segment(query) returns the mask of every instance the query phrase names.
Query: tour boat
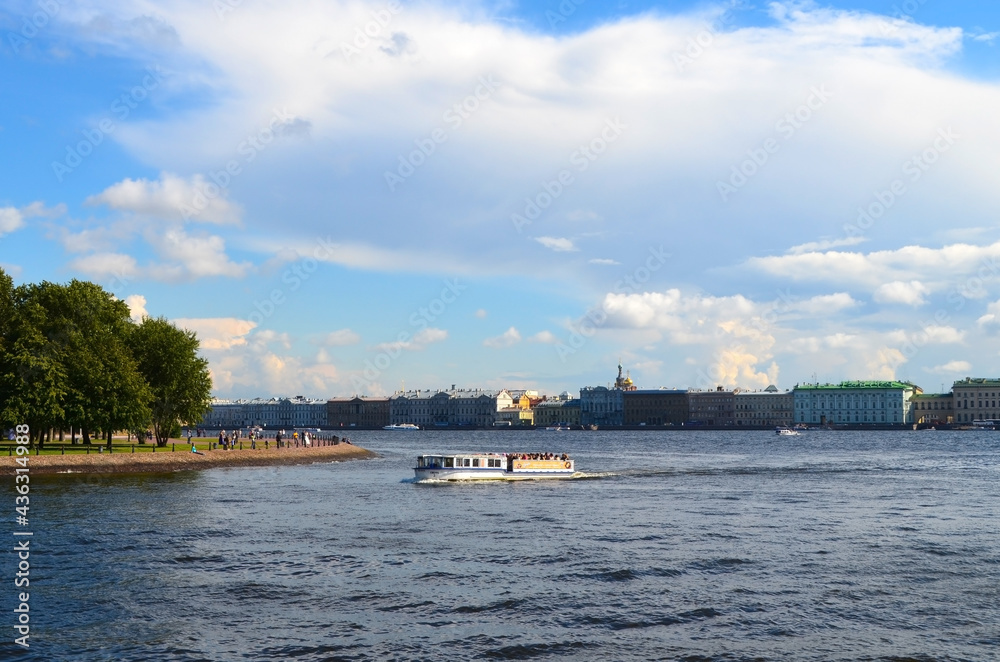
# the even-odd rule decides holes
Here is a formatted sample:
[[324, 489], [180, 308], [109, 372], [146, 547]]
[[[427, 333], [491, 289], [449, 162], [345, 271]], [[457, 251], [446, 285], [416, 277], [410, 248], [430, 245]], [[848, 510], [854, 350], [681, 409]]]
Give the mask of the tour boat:
[[797, 436], [800, 434], [797, 430], [791, 429], [787, 427], [778, 427], [775, 431], [777, 435], [784, 436]]
[[388, 425], [383, 427], [384, 430], [392, 430], [415, 431], [419, 431], [420, 427], [415, 424], [409, 423], [404, 423], [402, 424], [396, 424]]
[[543, 454], [535, 453], [463, 453], [461, 454], [421, 455], [417, 457], [417, 464], [414, 469], [416, 481], [517, 480], [550, 479], [572, 478], [575, 472], [574, 461], [567, 455], [553, 455], [551, 459], [536, 459]]

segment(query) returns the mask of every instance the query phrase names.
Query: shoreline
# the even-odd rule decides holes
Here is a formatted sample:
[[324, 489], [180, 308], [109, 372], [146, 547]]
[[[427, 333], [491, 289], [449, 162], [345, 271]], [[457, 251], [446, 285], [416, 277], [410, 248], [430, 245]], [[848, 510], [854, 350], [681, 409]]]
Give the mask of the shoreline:
[[[377, 456], [374, 452], [351, 444], [305, 448], [222, 450], [203, 451], [197, 454], [187, 450], [183, 451], [152, 453], [102, 453], [59, 455], [29, 455], [28, 467], [32, 474], [88, 473], [95, 474], [142, 473], [168, 472], [226, 467], [247, 467], [293, 465], [372, 458]], [[9, 470], [18, 466], [16, 456], [0, 456], [0, 465]]]

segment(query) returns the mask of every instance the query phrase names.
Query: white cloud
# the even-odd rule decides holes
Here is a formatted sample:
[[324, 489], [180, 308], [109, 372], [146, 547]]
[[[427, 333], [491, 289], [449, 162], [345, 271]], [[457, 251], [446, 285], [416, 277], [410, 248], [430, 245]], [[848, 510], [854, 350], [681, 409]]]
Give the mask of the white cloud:
[[222, 276], [238, 278], [246, 275], [252, 266], [247, 263], [233, 263], [225, 253], [225, 242], [221, 237], [210, 235], [189, 236], [182, 228], [176, 227], [159, 232], [151, 231], [147, 233], [147, 240], [166, 262], [150, 267], [149, 272], [152, 277], [158, 280], [173, 281], [195, 279], [203, 277]]
[[143, 318], [149, 316], [146, 306], [147, 300], [143, 295], [127, 295], [124, 301], [128, 306], [130, 310], [130, 315], [133, 321], [137, 323], [141, 323]]
[[934, 374], [953, 375], [970, 374], [972, 370], [972, 366], [969, 362], [961, 360], [954, 360], [944, 364], [925, 369], [925, 371]]
[[551, 332], [547, 330], [543, 330], [529, 337], [528, 342], [547, 344], [553, 344], [558, 342], [558, 338]]
[[23, 219], [22, 215], [18, 209], [14, 207], [2, 207], [0, 210], [0, 236], [13, 232], [19, 229], [23, 226]]
[[926, 295], [931, 292], [924, 284], [916, 280], [907, 282], [895, 281], [881, 285], [875, 291], [873, 295], [874, 300], [879, 303], [897, 303], [912, 306], [919, 306], [927, 304]]
[[252, 321], [236, 318], [180, 318], [172, 320], [178, 327], [196, 332], [203, 350], [228, 350], [236, 347], [248, 345], [247, 335], [257, 326]]
[[819, 241], [809, 242], [791, 247], [787, 252], [791, 254], [799, 254], [825, 251], [834, 248], [857, 245], [866, 241], [864, 237], [858, 236], [835, 239], [824, 239]]
[[75, 259], [68, 264], [69, 268], [96, 280], [108, 277], [117, 277], [124, 280], [130, 280], [136, 278], [139, 272], [135, 258], [128, 255], [119, 253], [97, 253]]
[[39, 216], [53, 218], [66, 213], [66, 206], [61, 204], [49, 209], [39, 200], [26, 206], [19, 208], [11, 206], [0, 207], [0, 236], [11, 233], [23, 227], [25, 219]]
[[185, 222], [189, 221], [220, 224], [238, 224], [241, 219], [241, 208], [226, 199], [226, 189], [221, 189], [214, 183], [197, 174], [188, 180], [169, 173], [162, 173], [159, 180], [126, 179], [109, 187], [99, 194], [88, 197], [84, 203], [90, 205], [105, 205], [116, 210], [159, 219]]
[[411, 337], [406, 337], [391, 342], [381, 343], [373, 347], [374, 351], [387, 352], [391, 356], [395, 356], [400, 350], [419, 351], [425, 349], [429, 344], [445, 341], [448, 337], [448, 331], [443, 329], [431, 327], [427, 327], [417, 332]]
[[474, 314], [477, 319], [484, 319], [486, 318], [488, 314], [486, 310], [484, 309], [478, 309]]
[[512, 326], [501, 335], [484, 340], [483, 345], [492, 348], [504, 348], [509, 347], [521, 341], [521, 334], [516, 328]]
[[594, 258], [587, 261], [591, 264], [600, 265], [605, 265], [609, 266], [620, 265], [621, 263], [613, 259], [607, 258]]
[[574, 245], [573, 240], [566, 238], [562, 238], [544, 236], [535, 238], [537, 242], [550, 249], [557, 252], [572, 252], [580, 250]]

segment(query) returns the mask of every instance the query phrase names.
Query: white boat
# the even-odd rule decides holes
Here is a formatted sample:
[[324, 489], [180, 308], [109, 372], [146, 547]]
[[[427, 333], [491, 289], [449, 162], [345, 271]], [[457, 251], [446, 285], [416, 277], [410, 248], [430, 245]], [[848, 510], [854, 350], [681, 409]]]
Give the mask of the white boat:
[[801, 434], [798, 431], [787, 427], [778, 427], [775, 431], [777, 435], [784, 436], [798, 436]]
[[394, 424], [388, 425], [383, 427], [384, 430], [392, 430], [415, 431], [419, 431], [420, 427], [414, 424], [410, 423], [404, 423], [402, 424]]
[[417, 457], [417, 464], [414, 469], [416, 481], [525, 480], [572, 478], [575, 473], [575, 463], [567, 454], [553, 455], [551, 459], [541, 459], [546, 455], [535, 453], [462, 453], [458, 454], [422, 455]]
[[549, 431], [568, 431], [572, 429], [567, 426], [548, 426], [543, 429]]

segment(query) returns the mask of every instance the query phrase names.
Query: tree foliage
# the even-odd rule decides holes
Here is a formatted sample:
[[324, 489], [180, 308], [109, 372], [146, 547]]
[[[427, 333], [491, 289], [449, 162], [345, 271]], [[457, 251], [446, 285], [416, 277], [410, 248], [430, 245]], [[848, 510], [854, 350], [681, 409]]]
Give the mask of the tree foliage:
[[65, 285], [45, 282], [14, 287], [11, 278], [0, 268], [0, 426], [8, 428], [18, 423], [29, 423], [34, 436], [50, 429], [81, 430], [86, 444], [93, 432], [104, 436], [119, 430], [147, 429], [152, 424], [162, 445], [178, 422], [196, 424], [207, 409], [211, 384], [206, 362], [197, 355], [199, 344], [195, 334], [178, 329], [165, 320], [145, 320], [139, 326], [131, 320], [128, 306], [94, 283], [75, 280]]
[[190, 425], [198, 423], [209, 408], [212, 384], [207, 361], [197, 356], [199, 343], [195, 334], [190, 331], [179, 329], [162, 317], [157, 319], [147, 317], [132, 333], [132, 350], [138, 362], [139, 369], [152, 390], [152, 420], [155, 437], [159, 445], [164, 445], [179, 421]]

